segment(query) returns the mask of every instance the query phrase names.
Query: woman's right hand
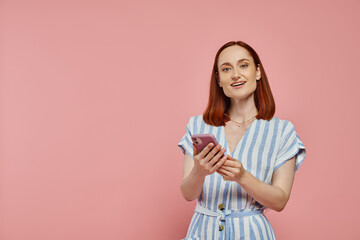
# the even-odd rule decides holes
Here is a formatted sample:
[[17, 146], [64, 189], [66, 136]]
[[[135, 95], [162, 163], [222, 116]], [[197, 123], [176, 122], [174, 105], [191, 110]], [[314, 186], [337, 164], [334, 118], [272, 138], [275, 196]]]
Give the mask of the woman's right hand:
[[209, 143], [199, 154], [194, 144], [193, 145], [193, 150], [194, 170], [195, 174], [199, 175], [204, 177], [213, 173], [219, 168], [220, 168], [227, 158], [225, 154], [226, 149], [224, 148], [219, 144], [213, 148], [214, 144], [213, 143]]

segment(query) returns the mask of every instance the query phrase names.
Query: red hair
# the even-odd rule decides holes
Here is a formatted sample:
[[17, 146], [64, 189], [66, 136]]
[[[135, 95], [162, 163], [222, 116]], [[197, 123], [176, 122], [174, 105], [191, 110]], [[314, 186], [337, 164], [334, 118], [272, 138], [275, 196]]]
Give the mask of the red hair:
[[258, 55], [252, 47], [245, 43], [241, 41], [231, 41], [222, 46], [218, 51], [216, 55], [211, 76], [210, 83], [210, 91], [208, 104], [206, 109], [203, 114], [203, 118], [206, 123], [215, 126], [224, 126], [226, 122], [230, 120], [228, 115], [228, 111], [230, 106], [230, 99], [224, 93], [222, 89], [218, 84], [219, 75], [218, 70], [218, 58], [221, 52], [226, 48], [234, 45], [238, 45], [246, 49], [250, 54], [254, 60], [255, 66], [258, 66], [260, 63], [261, 77], [257, 82], [257, 86], [254, 94], [255, 104], [258, 111], [256, 118], [261, 119], [270, 120], [274, 116], [275, 110], [275, 103], [266, 74], [260, 59]]

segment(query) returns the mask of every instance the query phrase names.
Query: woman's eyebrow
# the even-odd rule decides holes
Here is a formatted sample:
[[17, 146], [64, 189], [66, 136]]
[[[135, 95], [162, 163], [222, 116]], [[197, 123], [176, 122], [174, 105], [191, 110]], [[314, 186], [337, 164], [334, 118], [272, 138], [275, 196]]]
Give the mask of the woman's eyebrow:
[[[232, 65], [228, 62], [226, 62], [222, 64], [221, 63], [220, 67], [224, 65]], [[243, 59], [238, 60], [238, 62], [245, 61], [243, 60], [251, 61], [248, 59], [243, 58]]]

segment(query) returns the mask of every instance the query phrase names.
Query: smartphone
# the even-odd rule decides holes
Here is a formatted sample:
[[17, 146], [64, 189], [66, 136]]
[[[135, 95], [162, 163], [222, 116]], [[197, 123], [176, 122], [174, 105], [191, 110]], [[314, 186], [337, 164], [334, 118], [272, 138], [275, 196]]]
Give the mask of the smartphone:
[[212, 134], [195, 134], [192, 136], [192, 140], [195, 146], [198, 151], [199, 154], [209, 143], [213, 143], [214, 145], [214, 147], [218, 145], [218, 143], [216, 140], [215, 136]]
[[[195, 134], [192, 136], [192, 140], [195, 146], [198, 151], [199, 154], [209, 143], [213, 143], [215, 148], [218, 144], [215, 137], [213, 134]], [[221, 157], [222, 157], [225, 155], [223, 154]], [[214, 166], [216, 164], [215, 162]]]

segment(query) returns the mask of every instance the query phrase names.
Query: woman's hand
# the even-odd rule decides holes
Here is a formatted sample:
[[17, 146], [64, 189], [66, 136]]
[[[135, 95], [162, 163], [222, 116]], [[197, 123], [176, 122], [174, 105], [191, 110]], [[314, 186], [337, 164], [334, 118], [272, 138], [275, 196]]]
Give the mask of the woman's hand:
[[224, 147], [223, 149], [219, 143], [215, 148], [213, 143], [209, 143], [199, 154], [195, 146], [193, 144], [193, 154], [194, 166], [193, 171], [198, 175], [204, 177], [213, 173], [221, 167], [225, 161], [227, 157], [224, 154], [226, 150]]
[[183, 179], [181, 185], [181, 190], [183, 195], [186, 200], [191, 201], [199, 198], [200, 194], [202, 193], [204, 180], [206, 176], [213, 173], [223, 164], [227, 157], [224, 155], [225, 149], [219, 145], [213, 148], [214, 145], [212, 143], [208, 145], [199, 153], [193, 144], [193, 159], [186, 153], [185, 154], [184, 162]]
[[242, 177], [246, 171], [243, 166], [241, 162], [236, 159], [233, 158], [229, 155], [227, 155], [227, 159], [217, 171], [220, 175], [222, 175], [225, 181], [230, 180], [230, 181], [234, 181], [239, 183]]

